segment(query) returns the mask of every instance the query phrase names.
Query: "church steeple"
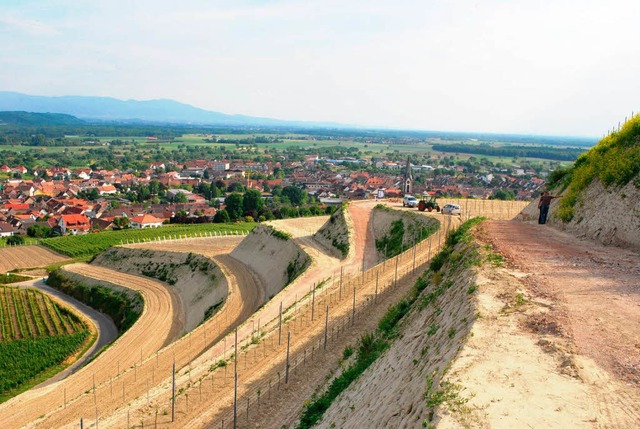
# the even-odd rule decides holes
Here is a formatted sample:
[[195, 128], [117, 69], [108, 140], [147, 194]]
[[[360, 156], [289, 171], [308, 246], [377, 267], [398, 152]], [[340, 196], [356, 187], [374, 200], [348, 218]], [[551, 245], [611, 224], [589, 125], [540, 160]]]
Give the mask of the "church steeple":
[[410, 161], [410, 157], [408, 155], [407, 159], [405, 172], [403, 184], [403, 188], [404, 194], [413, 194], [413, 178], [412, 174]]

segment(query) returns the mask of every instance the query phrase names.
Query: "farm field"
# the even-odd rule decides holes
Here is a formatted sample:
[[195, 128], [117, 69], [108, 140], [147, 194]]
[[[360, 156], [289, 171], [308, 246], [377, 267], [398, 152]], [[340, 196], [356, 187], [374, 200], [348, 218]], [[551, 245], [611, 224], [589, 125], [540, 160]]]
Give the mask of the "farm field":
[[43, 267], [55, 263], [67, 261], [69, 258], [53, 252], [46, 248], [40, 246], [30, 245], [23, 245], [25, 246], [7, 247], [0, 248], [0, 274], [5, 273], [11, 270], [28, 268]]
[[162, 239], [172, 239], [184, 237], [201, 237], [215, 235], [243, 235], [254, 227], [255, 223], [214, 224], [208, 223], [206, 224], [184, 225], [170, 225], [159, 228], [133, 229], [127, 229], [120, 231], [104, 231], [99, 233], [51, 238], [41, 240], [40, 244], [69, 257], [94, 256], [112, 246], [143, 241], [152, 241]]
[[0, 286], [0, 403], [28, 385], [32, 385], [60, 370], [72, 362], [69, 358], [82, 348], [90, 334], [84, 323], [74, 314], [52, 301], [49, 297], [34, 289]]

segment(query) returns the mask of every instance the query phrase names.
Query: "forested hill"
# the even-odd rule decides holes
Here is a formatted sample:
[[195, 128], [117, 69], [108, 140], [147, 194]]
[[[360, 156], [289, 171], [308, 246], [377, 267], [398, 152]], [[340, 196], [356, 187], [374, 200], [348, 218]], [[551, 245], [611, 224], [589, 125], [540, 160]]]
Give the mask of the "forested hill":
[[81, 125], [86, 122], [72, 115], [57, 113], [40, 113], [20, 111], [0, 111], [0, 125], [34, 126], [76, 125]]

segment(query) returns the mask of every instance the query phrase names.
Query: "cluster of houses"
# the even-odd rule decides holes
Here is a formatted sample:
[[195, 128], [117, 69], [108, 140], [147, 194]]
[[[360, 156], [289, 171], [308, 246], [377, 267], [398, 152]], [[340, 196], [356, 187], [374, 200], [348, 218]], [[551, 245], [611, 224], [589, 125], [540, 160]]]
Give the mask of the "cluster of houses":
[[[534, 197], [546, 181], [534, 175], [500, 172], [468, 175], [462, 167], [456, 167], [455, 174], [433, 177], [427, 174], [418, 181], [413, 181], [413, 176], [435, 168], [430, 166], [419, 166], [381, 161], [379, 173], [349, 170], [340, 165], [353, 160], [327, 160], [311, 154], [303, 161], [252, 162], [241, 160], [192, 160], [179, 165], [154, 162], [144, 171], [92, 170], [88, 168], [71, 169], [63, 167], [39, 168], [29, 174], [32, 178], [24, 178], [30, 172], [23, 166], [0, 166], [0, 172], [9, 177], [0, 183], [0, 237], [15, 234], [25, 234], [29, 226], [39, 224], [54, 229], [60, 234], [80, 234], [115, 228], [119, 218], [127, 218], [129, 227], [134, 228], [160, 227], [178, 213], [213, 217], [217, 211], [204, 196], [183, 188], [197, 189], [200, 182], [223, 182], [226, 187], [238, 181], [246, 188], [260, 190], [266, 198], [270, 196], [269, 191], [275, 187], [297, 186], [326, 204], [347, 200], [376, 198], [382, 195], [389, 197], [402, 197], [409, 189], [405, 188], [409, 177], [411, 181], [411, 193], [471, 198], [489, 198], [496, 189], [511, 189], [518, 199], [526, 200]], [[184, 203], [135, 204], [123, 198], [128, 190], [156, 179], [167, 189], [166, 195], [171, 202], [180, 191], [187, 198]], [[274, 178], [273, 174], [275, 168], [291, 171], [285, 178]], [[80, 197], [93, 189], [98, 197], [90, 201]], [[252, 177], [253, 172], [261, 173], [257, 178]]]

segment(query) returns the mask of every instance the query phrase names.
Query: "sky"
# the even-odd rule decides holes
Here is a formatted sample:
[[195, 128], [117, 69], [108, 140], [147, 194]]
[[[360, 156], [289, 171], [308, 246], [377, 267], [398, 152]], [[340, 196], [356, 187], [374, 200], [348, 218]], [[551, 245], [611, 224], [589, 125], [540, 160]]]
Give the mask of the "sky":
[[364, 126], [429, 130], [589, 136], [600, 137], [640, 107], [640, 3], [636, 0], [362, 0], [272, 0], [0, 0], [0, 90], [52, 96], [67, 95], [103, 96], [142, 100], [168, 98], [212, 111], [291, 120], [326, 121]]

